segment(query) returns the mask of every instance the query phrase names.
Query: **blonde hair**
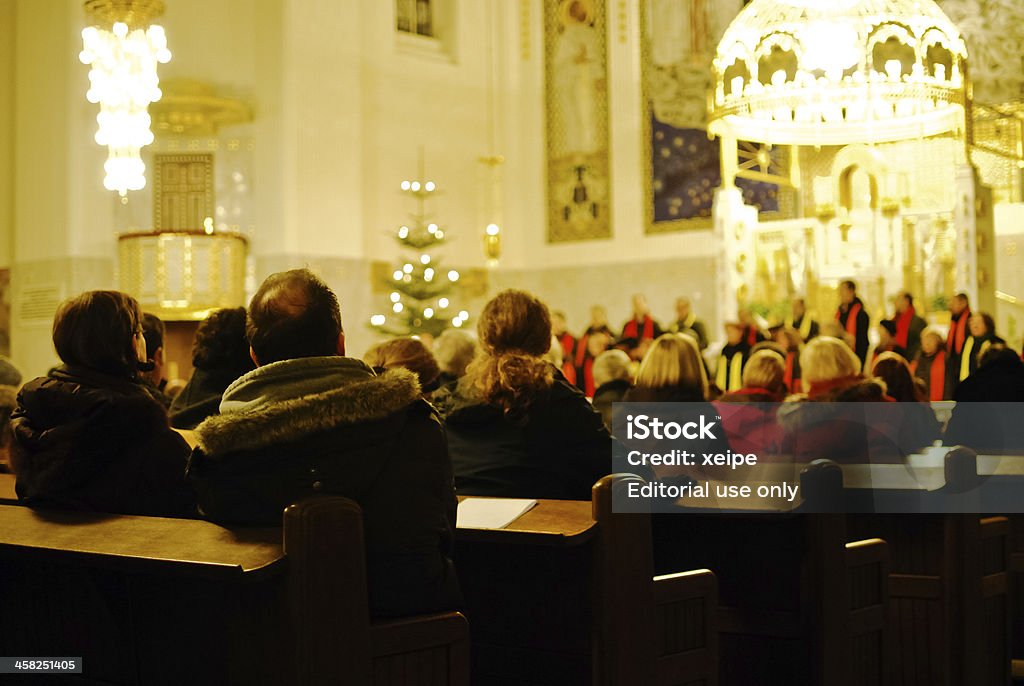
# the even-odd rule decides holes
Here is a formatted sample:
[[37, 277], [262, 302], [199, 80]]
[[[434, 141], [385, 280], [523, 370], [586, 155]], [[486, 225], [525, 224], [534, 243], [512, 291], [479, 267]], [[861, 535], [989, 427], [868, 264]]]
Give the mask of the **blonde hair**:
[[742, 382], [744, 387], [762, 388], [769, 391], [783, 393], [786, 389], [784, 381], [785, 365], [782, 357], [775, 350], [763, 349], [752, 354], [748, 360], [742, 374]]
[[625, 352], [619, 349], [612, 349], [601, 353], [593, 362], [592, 373], [594, 385], [598, 387], [613, 380], [630, 380], [631, 372], [631, 360]]
[[934, 325], [930, 325], [921, 330], [920, 338], [923, 339], [927, 336], [933, 336], [938, 339], [938, 346], [941, 347], [946, 344], [946, 337], [942, 329]]
[[636, 386], [648, 388], [687, 387], [700, 391], [701, 395], [706, 398], [708, 394], [708, 382], [705, 368], [702, 362], [697, 344], [692, 337], [682, 334], [671, 334], [664, 334], [654, 341], [641, 363], [636, 379]]
[[861, 362], [854, 352], [846, 343], [836, 338], [825, 336], [818, 336], [810, 341], [805, 347], [800, 356], [801, 376], [805, 384], [827, 381], [859, 374], [861, 370]]

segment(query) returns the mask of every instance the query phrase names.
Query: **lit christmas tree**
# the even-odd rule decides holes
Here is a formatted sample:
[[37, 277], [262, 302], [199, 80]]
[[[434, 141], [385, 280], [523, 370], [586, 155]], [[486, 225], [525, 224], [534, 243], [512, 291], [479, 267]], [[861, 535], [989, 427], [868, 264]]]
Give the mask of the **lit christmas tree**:
[[438, 191], [433, 181], [422, 181], [422, 170], [419, 180], [401, 182], [401, 192], [415, 201], [416, 210], [410, 215], [411, 223], [400, 226], [395, 233], [396, 240], [407, 252], [407, 258], [397, 264], [393, 273], [386, 283], [390, 291], [390, 314], [373, 314], [369, 324], [379, 332], [394, 336], [425, 334], [436, 336], [450, 326], [463, 327], [469, 318], [468, 311], [455, 309], [450, 298], [455, 284], [461, 276], [455, 269], [445, 270], [434, 250], [445, 242], [445, 232], [433, 219], [426, 209], [427, 200]]

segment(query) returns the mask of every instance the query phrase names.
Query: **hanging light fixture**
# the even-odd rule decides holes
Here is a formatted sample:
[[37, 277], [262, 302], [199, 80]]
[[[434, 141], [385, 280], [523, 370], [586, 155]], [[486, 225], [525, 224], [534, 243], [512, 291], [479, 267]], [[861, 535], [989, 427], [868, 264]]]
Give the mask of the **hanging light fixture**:
[[724, 34], [713, 62], [715, 84], [709, 107], [709, 132], [747, 140], [799, 145], [874, 143], [936, 135], [964, 129], [968, 92], [966, 73], [967, 49], [958, 29], [932, 0], [753, 0], [737, 15]]
[[86, 96], [89, 102], [100, 104], [96, 142], [108, 147], [104, 184], [108, 190], [116, 190], [123, 197], [131, 190], [141, 190], [145, 185], [145, 165], [140, 156], [141, 148], [153, 142], [148, 105], [161, 97], [156, 65], [168, 62], [171, 57], [163, 28], [151, 22], [164, 13], [163, 0], [86, 0], [84, 7], [90, 24], [82, 31], [83, 49], [79, 56], [82, 63], [91, 66], [89, 76], [90, 86]]

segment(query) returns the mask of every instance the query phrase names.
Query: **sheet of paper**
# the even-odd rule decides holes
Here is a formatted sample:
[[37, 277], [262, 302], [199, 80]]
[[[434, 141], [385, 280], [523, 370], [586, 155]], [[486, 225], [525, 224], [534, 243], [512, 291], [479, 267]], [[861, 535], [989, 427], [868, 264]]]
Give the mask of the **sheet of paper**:
[[527, 499], [521, 499], [470, 497], [460, 502], [458, 507], [457, 522], [457, 528], [494, 529], [500, 529], [505, 527], [537, 504], [537, 500]]

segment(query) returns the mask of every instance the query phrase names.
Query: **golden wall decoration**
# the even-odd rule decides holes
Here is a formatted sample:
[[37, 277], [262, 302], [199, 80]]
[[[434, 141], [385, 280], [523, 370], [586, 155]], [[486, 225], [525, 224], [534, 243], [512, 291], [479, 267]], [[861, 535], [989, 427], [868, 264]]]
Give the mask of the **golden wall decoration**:
[[154, 181], [153, 226], [155, 231], [176, 230], [201, 230], [212, 220], [214, 209], [213, 155], [209, 153], [190, 154], [154, 154]]
[[135, 296], [145, 310], [167, 320], [202, 320], [214, 309], [245, 305], [245, 280], [247, 241], [241, 234], [219, 233], [208, 234], [203, 231], [175, 231], [156, 233], [132, 233], [119, 236], [120, 289]]
[[606, 238], [612, 235], [610, 208], [609, 124], [607, 86], [606, 0], [544, 0], [547, 154], [548, 242], [560, 242]]

